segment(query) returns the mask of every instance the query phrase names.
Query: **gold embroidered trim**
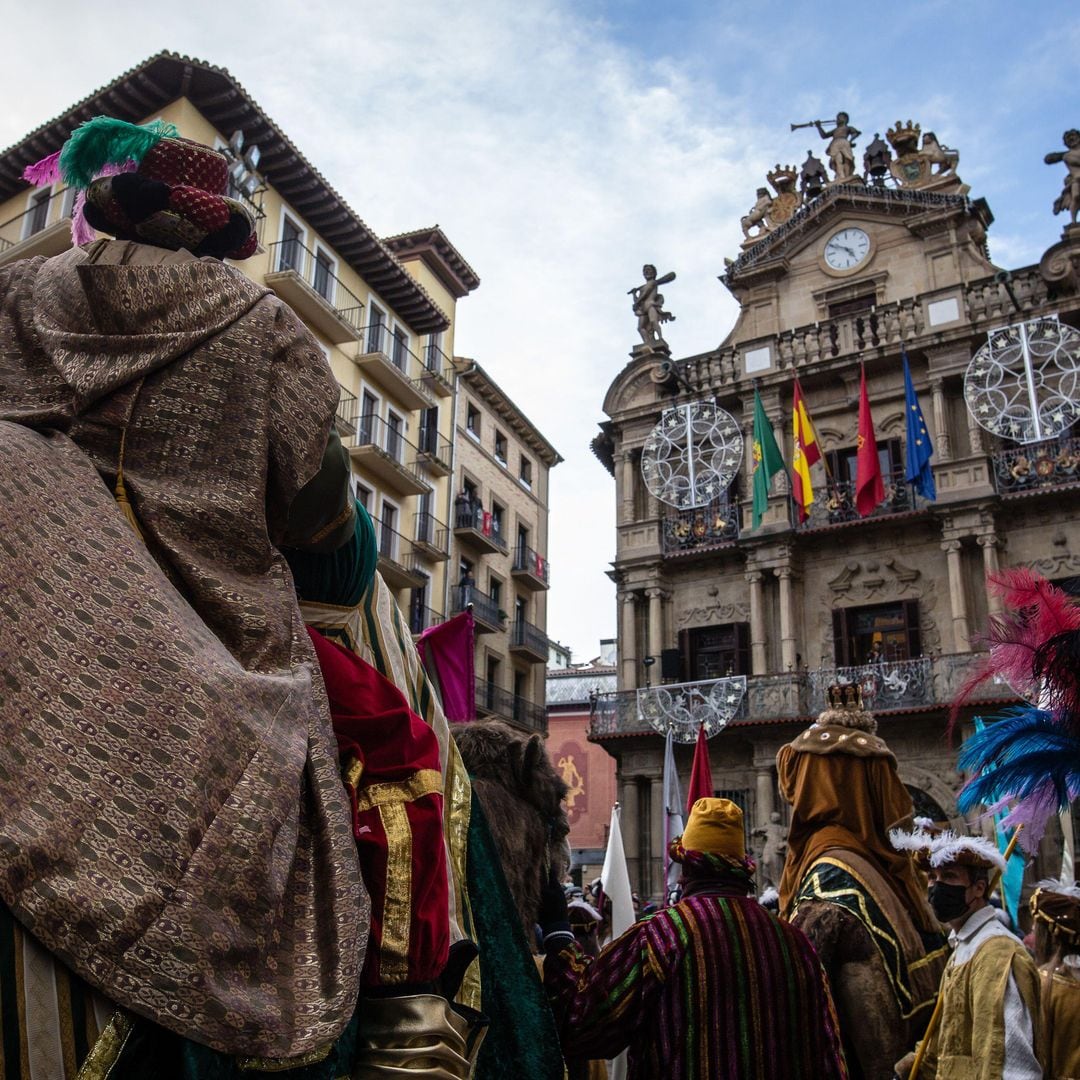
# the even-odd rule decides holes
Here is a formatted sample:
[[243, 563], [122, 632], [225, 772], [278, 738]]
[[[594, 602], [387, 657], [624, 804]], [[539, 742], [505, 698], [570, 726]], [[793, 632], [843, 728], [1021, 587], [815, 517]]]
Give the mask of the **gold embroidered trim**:
[[314, 1065], [326, 1059], [332, 1050], [332, 1044], [295, 1057], [285, 1058], [244, 1057], [238, 1059], [237, 1063], [240, 1071], [283, 1072], [289, 1070]]
[[328, 523], [318, 530], [304, 542], [307, 545], [316, 544], [352, 517], [354, 513], [354, 507], [350, 498], [344, 510]]
[[117, 1010], [113, 1015], [90, 1051], [75, 1080], [107, 1080], [117, 1063], [134, 1027], [132, 1019], [121, 1010]]
[[364, 770], [364, 762], [354, 754], [350, 754], [344, 771], [343, 778], [345, 784], [355, 792], [358, 786]]
[[381, 981], [389, 983], [406, 981], [408, 977], [408, 954], [410, 935], [412, 878], [412, 834], [404, 803], [412, 799], [398, 799], [378, 807], [387, 843], [386, 888], [381, 929], [382, 933], [379, 970]]
[[401, 781], [374, 784], [359, 792], [357, 797], [358, 807], [361, 811], [379, 807], [412, 802], [426, 795], [442, 793], [442, 777], [439, 771], [434, 769], [424, 769], [418, 771], [405, 780]]

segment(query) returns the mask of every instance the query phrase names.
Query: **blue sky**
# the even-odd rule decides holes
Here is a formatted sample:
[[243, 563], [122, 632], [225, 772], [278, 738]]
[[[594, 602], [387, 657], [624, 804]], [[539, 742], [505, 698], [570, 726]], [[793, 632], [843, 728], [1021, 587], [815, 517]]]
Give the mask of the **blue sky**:
[[438, 222], [481, 276], [482, 287], [459, 306], [458, 351], [480, 360], [567, 458], [552, 474], [550, 633], [588, 659], [615, 629], [614, 591], [604, 572], [614, 555], [614, 485], [589, 452], [607, 386], [626, 361], [637, 334], [626, 294], [646, 260], [679, 276], [663, 293], [677, 318], [667, 335], [677, 356], [718, 345], [732, 325], [736, 306], [715, 277], [738, 251], [739, 223], [772, 164], [801, 162], [821, 139], [787, 125], [846, 110], [864, 135], [856, 152], [898, 119], [913, 119], [960, 153], [960, 175], [994, 210], [990, 249], [999, 266], [1031, 264], [1059, 236], [1064, 221], [1049, 212], [1064, 173], [1041, 162], [1067, 127], [1080, 126], [1080, 4], [1058, 0], [1030, 3], [744, 4], [527, 0], [359, 2], [267, 0], [256, 6], [193, 1], [169, 7], [117, 0], [106, 11], [66, 0], [42, 8], [24, 4], [8, 16], [7, 52], [0, 73], [0, 143], [5, 146], [152, 53], [168, 47], [228, 68], [376, 230], [385, 235]]

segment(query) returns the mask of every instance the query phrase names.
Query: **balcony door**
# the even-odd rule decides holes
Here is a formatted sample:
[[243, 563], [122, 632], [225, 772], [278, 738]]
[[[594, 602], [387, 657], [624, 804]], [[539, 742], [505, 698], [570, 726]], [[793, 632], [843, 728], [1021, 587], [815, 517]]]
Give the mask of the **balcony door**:
[[315, 259], [313, 286], [316, 292], [324, 299], [331, 303], [333, 302], [333, 261], [329, 254], [321, 248], [317, 248]]
[[403, 418], [392, 411], [388, 411], [387, 418], [386, 451], [394, 460], [400, 463], [402, 459], [403, 445]]
[[913, 659], [922, 655], [919, 625], [918, 601], [898, 601], [892, 603], [834, 610], [833, 615], [835, 657], [837, 666], [857, 666], [881, 660], [886, 662]]
[[680, 652], [682, 659], [684, 681], [700, 681], [722, 678], [732, 675], [747, 675], [751, 674], [750, 659], [749, 623], [730, 623], [680, 631]]
[[378, 406], [378, 399], [368, 391], [364, 391], [362, 395], [358, 441], [359, 445], [367, 445], [373, 443], [374, 439], [375, 420]]
[[286, 215], [282, 221], [281, 240], [278, 271], [291, 270], [302, 272], [303, 240], [303, 231], [300, 226]]
[[382, 505], [381, 531], [380, 542], [380, 553], [392, 561], [398, 561], [397, 540], [397, 508], [384, 501]]
[[367, 353], [386, 352], [383, 339], [386, 328], [386, 316], [384, 312], [372, 302], [369, 309], [369, 320], [367, 339]]

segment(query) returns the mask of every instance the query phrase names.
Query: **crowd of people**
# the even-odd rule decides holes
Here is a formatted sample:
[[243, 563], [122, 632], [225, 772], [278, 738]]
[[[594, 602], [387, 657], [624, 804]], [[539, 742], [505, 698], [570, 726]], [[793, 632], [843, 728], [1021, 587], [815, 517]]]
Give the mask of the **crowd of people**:
[[416, 646], [378, 569], [375, 528], [349, 490], [350, 465], [333, 429], [339, 389], [316, 341], [284, 302], [225, 263], [256, 251], [255, 223], [244, 205], [228, 197], [228, 161], [159, 121], [140, 127], [98, 116], [26, 175], [77, 189], [75, 248], [0, 267], [0, 1078], [26, 1080], [126, 1077], [327, 1080], [408, 1076], [594, 1080], [622, 1055], [633, 1080], [938, 1079], [1080, 1077], [1080, 890], [1045, 882], [1031, 897], [1036, 957], [997, 918], [990, 901], [1005, 860], [992, 843], [915, 819], [894, 758], [853, 686], [831, 688], [827, 709], [777, 755], [780, 790], [792, 809], [775, 911], [759, 901], [740, 808], [724, 798], [698, 798], [669, 856], [682, 869], [678, 899], [658, 906], [635, 899], [635, 922], [608, 943], [600, 884], [567, 895], [566, 792], [539, 738], [463, 714], [454, 685], [472, 690], [471, 666], [448, 663], [457, 629]]

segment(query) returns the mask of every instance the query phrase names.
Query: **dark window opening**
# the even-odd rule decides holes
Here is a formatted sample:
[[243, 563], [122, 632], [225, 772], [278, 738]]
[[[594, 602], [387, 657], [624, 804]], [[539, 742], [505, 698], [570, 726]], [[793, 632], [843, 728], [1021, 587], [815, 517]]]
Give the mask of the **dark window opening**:
[[870, 663], [900, 661], [917, 658], [922, 655], [917, 601], [900, 601], [892, 603], [854, 608], [833, 609], [835, 660], [837, 666], [857, 666]]

